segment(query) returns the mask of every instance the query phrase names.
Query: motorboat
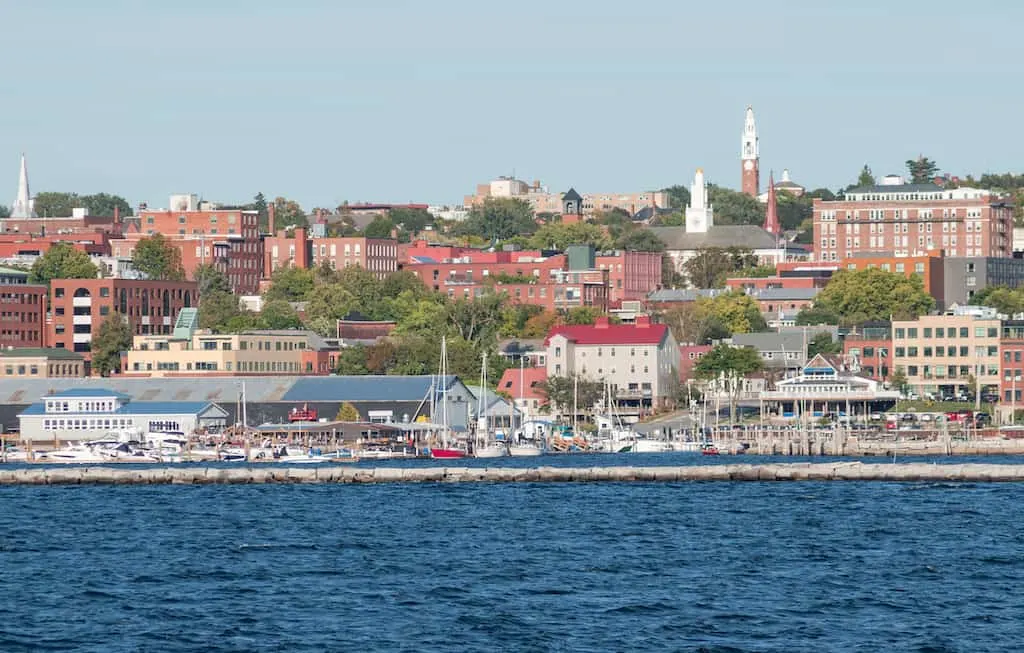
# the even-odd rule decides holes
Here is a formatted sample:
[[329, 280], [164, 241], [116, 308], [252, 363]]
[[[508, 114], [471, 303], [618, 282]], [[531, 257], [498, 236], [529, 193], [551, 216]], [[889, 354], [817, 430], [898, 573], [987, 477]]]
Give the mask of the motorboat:
[[37, 458], [42, 462], [56, 463], [91, 464], [111, 462], [110, 458], [101, 454], [96, 448], [85, 444], [70, 445], [46, 452], [41, 452]]
[[474, 452], [474, 456], [477, 458], [495, 458], [504, 457], [509, 455], [508, 449], [503, 442], [494, 442], [478, 447]]
[[543, 449], [535, 444], [522, 443], [524, 444], [513, 444], [508, 446], [508, 454], [513, 457], [531, 457], [543, 455]]
[[468, 452], [462, 449], [450, 448], [430, 448], [429, 451], [430, 457], [434, 459], [460, 459], [468, 456]]

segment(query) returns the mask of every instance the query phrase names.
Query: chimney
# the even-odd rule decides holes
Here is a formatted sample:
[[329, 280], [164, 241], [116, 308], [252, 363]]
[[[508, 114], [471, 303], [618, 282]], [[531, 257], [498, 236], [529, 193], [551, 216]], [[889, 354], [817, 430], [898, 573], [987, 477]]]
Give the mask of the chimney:
[[638, 328], [649, 328], [651, 324], [649, 315], [637, 315], [635, 319], [635, 326]]
[[268, 224], [268, 232], [273, 233], [274, 228], [275, 224], [275, 207], [273, 203], [267, 204]]
[[600, 316], [596, 318], [594, 326], [599, 329], [607, 329], [609, 326], [609, 320], [607, 316]]
[[116, 224], [120, 223], [120, 215], [119, 206], [114, 206], [113, 222]]

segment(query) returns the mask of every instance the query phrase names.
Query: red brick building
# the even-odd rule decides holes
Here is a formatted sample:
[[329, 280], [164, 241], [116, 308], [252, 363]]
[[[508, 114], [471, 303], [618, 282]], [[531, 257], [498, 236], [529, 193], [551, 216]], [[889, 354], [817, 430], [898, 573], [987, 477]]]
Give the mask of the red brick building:
[[893, 370], [893, 350], [891, 338], [877, 335], [849, 335], [843, 339], [843, 350], [847, 360], [856, 360], [860, 367], [860, 375], [880, 381], [887, 381]]
[[1018, 320], [1007, 320], [1002, 323], [999, 348], [1000, 362], [1000, 375], [999, 398], [1006, 410], [1024, 408], [1021, 400], [1024, 389], [1024, 321]]
[[103, 279], [56, 279], [51, 282], [50, 316], [46, 326], [46, 346], [71, 350], [90, 358], [92, 337], [107, 316], [113, 312], [119, 312], [126, 317], [134, 335], [163, 334], [171, 333], [179, 311], [183, 308], [197, 306], [197, 284], [193, 282], [178, 282], [107, 278]]
[[829, 201], [815, 199], [813, 203], [813, 233], [816, 261], [839, 261], [859, 255], [872, 255], [894, 257], [922, 256], [943, 252], [949, 256], [984, 257], [1008, 257], [1012, 256], [1013, 207], [986, 190], [965, 188], [945, 189], [933, 184], [906, 184], [896, 176], [879, 185], [856, 188], [847, 192], [842, 200]]
[[8, 284], [0, 283], [0, 348], [36, 348], [44, 346], [44, 322], [46, 310], [46, 302], [47, 286], [30, 284]]
[[0, 234], [0, 259], [16, 259], [24, 257], [28, 261], [44, 254], [56, 243], [61, 242], [69, 243], [76, 249], [92, 256], [105, 256], [110, 255], [111, 251], [108, 234], [96, 232], [77, 236], [61, 234], [37, 235], [13, 233], [6, 233]]
[[375, 273], [382, 278], [398, 269], [398, 242], [392, 239], [370, 239], [362, 237], [338, 237], [310, 238], [305, 228], [295, 228], [290, 238], [284, 230], [264, 239], [264, 255], [262, 268], [263, 278], [269, 278], [275, 269], [283, 267], [295, 267], [305, 269], [315, 268], [325, 263], [334, 269], [356, 266]]
[[129, 229], [122, 240], [112, 241], [112, 255], [130, 258], [139, 239], [159, 233], [163, 234], [171, 244], [181, 251], [182, 263], [188, 278], [192, 280], [194, 271], [199, 264], [212, 264], [227, 276], [232, 289], [237, 294], [252, 294], [258, 291], [262, 268], [262, 243], [258, 231], [258, 215], [256, 211], [232, 209], [200, 210], [143, 210], [138, 215], [138, 228]]
[[651, 292], [661, 287], [663, 252], [616, 251], [597, 254], [595, 264], [598, 269], [609, 271], [609, 286], [610, 302], [617, 303], [626, 300], [643, 300]]
[[696, 365], [705, 354], [712, 349], [712, 345], [702, 345], [684, 344], [679, 346], [680, 354], [679, 377], [681, 382], [684, 383], [691, 379], [695, 379], [693, 370]]

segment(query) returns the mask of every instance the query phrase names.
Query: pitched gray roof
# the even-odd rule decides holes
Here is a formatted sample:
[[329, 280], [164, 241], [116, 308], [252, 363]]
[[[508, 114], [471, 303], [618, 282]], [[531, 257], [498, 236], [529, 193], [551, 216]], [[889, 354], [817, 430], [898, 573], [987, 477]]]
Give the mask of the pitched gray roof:
[[[761, 352], [770, 351], [804, 352], [804, 336], [802, 332], [762, 332], [756, 333], [734, 334], [732, 339], [733, 345], [753, 347]], [[807, 340], [809, 342], [811, 337], [809, 333]]]
[[737, 247], [753, 249], [775, 249], [779, 247], [777, 238], [758, 225], [717, 225], [709, 228], [706, 233], [688, 233], [685, 227], [678, 226], [670, 227], [651, 227], [650, 231], [664, 243], [667, 250], [673, 251], [693, 250], [705, 247], [715, 247], [722, 248]]
[[761, 301], [790, 301], [809, 300], [814, 299], [821, 289], [819, 288], [767, 288], [759, 290], [752, 291], [748, 294]]
[[729, 289], [660, 289], [651, 292], [648, 296], [648, 301], [653, 302], [663, 302], [667, 303], [676, 302], [690, 302], [694, 301], [699, 297], [712, 298], [718, 295], [729, 292]]

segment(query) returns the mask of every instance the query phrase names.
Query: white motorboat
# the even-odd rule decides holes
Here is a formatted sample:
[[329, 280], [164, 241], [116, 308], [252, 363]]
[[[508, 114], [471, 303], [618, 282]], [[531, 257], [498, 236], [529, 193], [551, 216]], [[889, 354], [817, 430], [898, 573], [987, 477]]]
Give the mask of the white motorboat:
[[66, 463], [89, 464], [111, 462], [110, 458], [101, 454], [98, 450], [85, 444], [76, 444], [66, 446], [55, 450], [39, 453], [37, 459], [43, 462], [58, 463]]

